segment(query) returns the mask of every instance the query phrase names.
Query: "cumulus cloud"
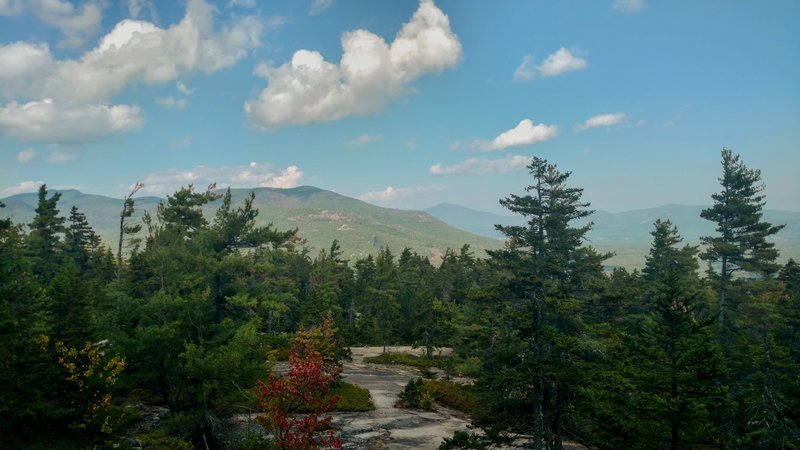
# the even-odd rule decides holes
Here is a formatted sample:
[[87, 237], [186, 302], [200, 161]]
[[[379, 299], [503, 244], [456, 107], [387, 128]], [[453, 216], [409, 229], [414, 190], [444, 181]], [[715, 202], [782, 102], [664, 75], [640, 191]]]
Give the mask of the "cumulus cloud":
[[33, 148], [27, 149], [22, 151], [17, 154], [16, 158], [19, 163], [24, 164], [29, 164], [35, 161], [37, 157], [37, 153]]
[[532, 159], [526, 156], [509, 154], [502, 158], [498, 159], [470, 158], [460, 163], [450, 166], [444, 166], [438, 163], [430, 167], [429, 172], [433, 175], [459, 175], [464, 174], [483, 175], [493, 173], [505, 173], [525, 169]]
[[458, 141], [451, 144], [451, 149], [456, 150], [466, 149], [484, 151], [501, 151], [507, 148], [516, 146], [529, 145], [555, 138], [558, 134], [558, 125], [534, 124], [532, 120], [528, 119], [523, 119], [517, 126], [502, 133], [490, 141], [479, 140], [467, 141]]
[[215, 182], [218, 188], [230, 187], [235, 188], [273, 187], [278, 188], [289, 188], [298, 186], [304, 174], [297, 166], [291, 165], [280, 171], [270, 164], [252, 162], [246, 165], [209, 167], [201, 165], [188, 170], [180, 170], [174, 169], [163, 172], [147, 175], [143, 181], [145, 186], [141, 191], [156, 195], [167, 195], [173, 193], [182, 186], [192, 184], [202, 188]]
[[39, 101], [34, 101], [23, 104], [12, 102], [0, 107], [0, 129], [4, 130], [6, 135], [12, 138], [28, 141], [58, 142], [67, 144], [82, 143], [110, 133], [132, 130], [141, 127], [143, 121], [140, 110], [137, 106], [123, 105], [83, 105], [79, 106], [59, 105], [52, 98]]
[[354, 146], [360, 146], [368, 144], [382, 139], [384, 135], [378, 134], [363, 134], [353, 139], [351, 139], [345, 142], [346, 145], [351, 147]]
[[160, 105], [166, 108], [173, 109], [184, 109], [187, 104], [187, 99], [177, 99], [172, 96], [161, 98], [156, 98], [155, 101]]
[[0, 191], [0, 196], [8, 196], [23, 193], [36, 192], [39, 188], [45, 182], [41, 181], [24, 181], [12, 186], [7, 187], [1, 190]]
[[578, 131], [582, 131], [593, 128], [602, 127], [606, 127], [618, 124], [625, 119], [626, 115], [625, 113], [611, 113], [609, 114], [605, 114], [594, 116], [588, 119], [582, 124], [576, 125], [575, 130]]
[[323, 12], [332, 6], [334, 0], [313, 0], [310, 7], [309, 12], [310, 15], [315, 15], [319, 14]]
[[[65, 114], [69, 111], [88, 110], [96, 111], [104, 107], [116, 110], [127, 108], [132, 112], [134, 107], [124, 105], [108, 106], [109, 101], [127, 86], [133, 84], [163, 84], [174, 80], [183, 74], [198, 72], [211, 73], [230, 66], [245, 57], [250, 50], [259, 46], [263, 23], [256, 16], [243, 16], [220, 28], [213, 25], [218, 9], [202, 0], [188, 0], [185, 15], [181, 21], [167, 28], [162, 28], [148, 21], [127, 19], [120, 22], [107, 34], [100, 39], [97, 46], [76, 59], [56, 60], [47, 45], [18, 42], [0, 46], [0, 100], [12, 101], [1, 108], [8, 109], [18, 102], [41, 103], [50, 98], [50, 108], [66, 109], [58, 114]], [[96, 137], [103, 135], [104, 121], [95, 125], [87, 136]], [[54, 139], [59, 135], [42, 129], [36, 140]], [[10, 136], [23, 134], [0, 124], [1, 128]], [[35, 123], [22, 126], [29, 133], [38, 128]], [[111, 127], [110, 132], [119, 130]]]
[[614, 0], [611, 9], [625, 13], [633, 13], [638, 12], [644, 9], [646, 5], [644, 0]]
[[550, 55], [540, 64], [536, 64], [532, 55], [525, 55], [520, 65], [516, 70], [513, 77], [514, 81], [521, 82], [531, 81], [535, 79], [560, 75], [567, 72], [581, 70], [585, 69], [588, 65], [587, 60], [575, 55], [567, 49], [562, 47], [554, 53]]
[[416, 186], [395, 188], [389, 185], [386, 189], [378, 191], [370, 191], [358, 196], [359, 199], [364, 201], [381, 203], [390, 202], [396, 200], [403, 199], [446, 189], [444, 186]]
[[62, 33], [63, 38], [58, 45], [73, 48], [81, 46], [85, 41], [99, 32], [102, 19], [102, 12], [105, 2], [99, 1], [86, 1], [78, 8], [69, 1], [59, 0], [0, 0], [0, 15], [14, 16], [27, 12], [31, 13], [47, 26], [58, 29]]
[[390, 45], [381, 37], [363, 29], [343, 33], [341, 38], [343, 53], [339, 64], [326, 61], [319, 52], [304, 49], [296, 51], [290, 61], [276, 68], [261, 64], [254, 73], [267, 79], [268, 85], [257, 98], [245, 102], [245, 110], [252, 123], [261, 128], [273, 128], [281, 125], [331, 121], [355, 114], [366, 114], [377, 110], [391, 98], [407, 91], [409, 83], [425, 73], [437, 73], [454, 66], [459, 60], [462, 52], [459, 40], [451, 30], [448, 17], [430, 0], [422, 0], [410, 22], [404, 24]]

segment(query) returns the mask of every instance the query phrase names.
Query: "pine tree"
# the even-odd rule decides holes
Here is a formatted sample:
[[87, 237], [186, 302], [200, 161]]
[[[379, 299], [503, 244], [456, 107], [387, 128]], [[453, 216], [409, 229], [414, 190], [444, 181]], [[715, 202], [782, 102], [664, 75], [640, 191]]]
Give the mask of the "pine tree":
[[531, 434], [534, 448], [560, 449], [569, 423], [570, 399], [582, 375], [579, 366], [582, 330], [581, 309], [593, 279], [602, 278], [601, 262], [606, 257], [581, 244], [592, 223], [578, 223], [590, 215], [589, 204], [581, 201], [582, 189], [566, 186], [570, 172], [559, 172], [556, 167], [539, 158], [534, 158], [528, 167], [535, 183], [526, 188], [530, 195], [521, 196], [513, 195], [500, 201], [502, 206], [525, 217], [527, 226], [497, 226], [508, 238], [507, 249], [490, 253], [493, 261], [505, 274], [504, 288], [508, 297], [503, 310], [505, 321], [496, 332], [499, 340], [486, 359], [486, 375], [481, 383], [490, 393], [488, 424], [499, 422], [501, 427]]
[[65, 230], [63, 247], [66, 255], [74, 261], [82, 271], [87, 269], [90, 258], [94, 255], [97, 255], [100, 250], [100, 238], [90, 226], [86, 217], [75, 205], [70, 209], [70, 213]]
[[723, 149], [721, 153], [723, 173], [719, 180], [723, 191], [711, 195], [715, 205], [701, 211], [701, 217], [715, 223], [717, 235], [704, 237], [700, 239], [706, 248], [700, 257], [711, 264], [709, 272], [716, 284], [720, 300], [720, 321], [724, 320], [727, 296], [733, 275], [737, 272], [751, 273], [763, 276], [773, 275], [780, 268], [775, 262], [778, 252], [773, 243], [767, 241], [768, 237], [780, 231], [785, 225], [774, 226], [762, 220], [762, 209], [766, 203], [763, 193], [765, 187], [761, 180], [761, 174], [759, 170], [748, 169], [740, 159], [740, 155], [734, 155], [731, 150]]
[[48, 283], [53, 278], [59, 264], [59, 250], [60, 238], [64, 231], [65, 218], [59, 216], [59, 211], [56, 206], [62, 194], [55, 193], [47, 199], [47, 185], [41, 185], [38, 192], [38, 202], [34, 218], [30, 226], [30, 233], [26, 241], [28, 252], [34, 261], [34, 273]]
[[649, 313], [642, 324], [635, 343], [633, 366], [641, 411], [638, 428], [643, 432], [642, 445], [659, 447], [658, 441], [668, 442], [671, 449], [694, 448], [713, 436], [710, 418], [711, 402], [715, 394], [714, 381], [720, 370], [720, 354], [711, 332], [714, 316], [708, 313], [701, 283], [697, 273], [697, 247], [688, 245], [678, 248], [682, 239], [671, 222], [658, 220], [654, 225], [652, 246], [643, 272], [647, 291]]

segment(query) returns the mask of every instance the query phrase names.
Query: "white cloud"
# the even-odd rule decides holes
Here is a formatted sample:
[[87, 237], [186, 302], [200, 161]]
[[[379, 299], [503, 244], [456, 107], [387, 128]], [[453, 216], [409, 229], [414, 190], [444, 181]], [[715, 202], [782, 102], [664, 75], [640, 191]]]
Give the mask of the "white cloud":
[[350, 139], [344, 143], [348, 146], [359, 146], [368, 144], [382, 139], [384, 135], [378, 134], [373, 135], [369, 134], [363, 134], [353, 139]]
[[160, 105], [167, 108], [172, 109], [184, 109], [187, 104], [187, 99], [177, 99], [172, 96], [162, 98], [156, 98], [155, 101]]
[[174, 169], [159, 173], [147, 175], [143, 181], [145, 185], [142, 191], [157, 195], [167, 195], [173, 193], [182, 186], [192, 184], [201, 188], [216, 182], [218, 188], [234, 187], [245, 188], [266, 187], [289, 188], [298, 186], [304, 174], [297, 166], [291, 165], [282, 170], [278, 170], [271, 165], [256, 162], [252, 162], [246, 165], [213, 167], [205, 166], [197, 166], [189, 170], [180, 170]]
[[525, 55], [520, 65], [516, 70], [513, 77], [514, 81], [520, 82], [527, 81], [531, 81], [536, 78], [538, 71], [537, 67], [535, 66], [534, 59], [532, 55]]
[[180, 81], [179, 81], [177, 82], [176, 83], [176, 88], [182, 93], [187, 96], [191, 96], [192, 95], [194, 91], [189, 88], [186, 84]]
[[47, 26], [58, 29], [64, 36], [59, 45], [63, 47], [75, 48], [80, 46], [87, 40], [99, 32], [102, 19], [102, 12], [105, 2], [98, 0], [85, 2], [78, 8], [69, 1], [59, 0], [0, 0], [0, 15], [9, 16], [16, 16], [25, 12], [31, 13]]
[[586, 60], [582, 58], [574, 56], [570, 51], [562, 47], [553, 54], [548, 56], [539, 67], [539, 70], [542, 77], [555, 76], [571, 71], [581, 70], [586, 68], [588, 64]]
[[395, 188], [389, 185], [386, 189], [379, 191], [373, 191], [367, 192], [358, 196], [359, 199], [365, 201], [370, 202], [385, 203], [397, 200], [421, 195], [446, 189], [444, 186], [418, 186]]
[[515, 82], [524, 82], [531, 81], [535, 79], [560, 75], [567, 72], [581, 70], [585, 69], [588, 65], [587, 60], [575, 55], [567, 49], [562, 47], [554, 53], [549, 55], [541, 64], [536, 65], [532, 55], [525, 55], [520, 65], [515, 71], [513, 78]]
[[79, 143], [91, 140], [105, 134], [136, 129], [142, 125], [143, 120], [138, 107], [127, 105], [83, 105], [79, 106], [59, 105], [52, 99], [46, 99], [42, 101], [34, 101], [23, 104], [12, 102], [0, 107], [0, 127], [9, 137], [21, 140], [69, 143]]
[[60, 150], [53, 150], [47, 158], [47, 162], [57, 164], [68, 162], [76, 159], [78, 157], [73, 153], [67, 152]]
[[[106, 107], [119, 109], [132, 108], [125, 105], [107, 106], [111, 99], [132, 83], [163, 84], [174, 80], [182, 75], [197, 72], [211, 73], [230, 66], [245, 57], [250, 50], [260, 45], [260, 35], [265, 24], [256, 16], [242, 16], [220, 27], [214, 27], [215, 18], [219, 13], [215, 7], [202, 0], [189, 0], [183, 20], [164, 29], [148, 21], [127, 19], [120, 22], [108, 33], [100, 39], [97, 46], [76, 59], [55, 60], [48, 46], [23, 42], [0, 45], [0, 99], [12, 102], [0, 107], [6, 111], [17, 103], [40, 103], [47, 99], [53, 99], [49, 107], [70, 110], [96, 110]], [[25, 133], [3, 127], [9, 136], [25, 134], [27, 139], [45, 140], [56, 139], [57, 134], [41, 129], [38, 137], [30, 136], [37, 124], [22, 124]], [[104, 135], [101, 121], [83, 140]], [[59, 4], [62, 0], [44, 1], [40, 3]], [[35, 122], [36, 117], [27, 117]], [[111, 127], [110, 132], [118, 130]]]
[[45, 182], [41, 181], [24, 181], [12, 186], [0, 190], [0, 195], [5, 196], [16, 195], [14, 194], [36, 192], [39, 188]]
[[507, 148], [516, 146], [529, 145], [555, 138], [558, 134], [558, 125], [534, 124], [532, 120], [528, 119], [523, 119], [517, 126], [500, 134], [491, 141], [476, 140], [470, 141], [458, 141], [451, 144], [450, 148], [454, 150], [459, 150], [463, 149], [485, 151], [501, 151]]
[[34, 162], [37, 157], [37, 153], [34, 149], [30, 148], [22, 151], [18, 153], [16, 157], [17, 161], [23, 164], [28, 164]]
[[311, 15], [315, 15], [319, 14], [323, 12], [332, 6], [334, 0], [313, 0], [310, 7], [309, 14]]
[[460, 163], [450, 166], [444, 166], [438, 163], [430, 167], [429, 172], [433, 175], [455, 175], [466, 174], [483, 175], [491, 173], [505, 173], [525, 169], [532, 159], [526, 156], [509, 154], [502, 158], [498, 159], [470, 158]]
[[431, 0], [422, 0], [410, 22], [404, 24], [391, 44], [387, 44], [383, 38], [363, 29], [347, 32], [342, 35], [343, 53], [339, 64], [327, 62], [319, 52], [304, 49], [296, 51], [290, 61], [276, 68], [261, 64], [254, 73], [267, 79], [268, 85], [257, 98], [245, 102], [245, 110], [251, 121], [260, 128], [273, 128], [281, 125], [331, 121], [355, 114], [365, 114], [378, 110], [391, 98], [407, 91], [409, 83], [425, 73], [437, 73], [454, 66], [461, 57], [461, 44], [450, 28], [449, 19]]
[[582, 124], [577, 125], [575, 128], [576, 131], [582, 131], [593, 128], [602, 127], [606, 127], [618, 124], [625, 119], [626, 115], [625, 113], [612, 113], [608, 114], [605, 114], [594, 116], [588, 119]]
[[611, 9], [625, 13], [633, 13], [638, 12], [644, 9], [646, 5], [644, 0], [614, 0]]
[[0, 45], [0, 99], [9, 99], [34, 97], [40, 94], [44, 84], [44, 76], [52, 71], [56, 63], [52, 58], [47, 44], [31, 44], [24, 42], [16, 42], [6, 45]]

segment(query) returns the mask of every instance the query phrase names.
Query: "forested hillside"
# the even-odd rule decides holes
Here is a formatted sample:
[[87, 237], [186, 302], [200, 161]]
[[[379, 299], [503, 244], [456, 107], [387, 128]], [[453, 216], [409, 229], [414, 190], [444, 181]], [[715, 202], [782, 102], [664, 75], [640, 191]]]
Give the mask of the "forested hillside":
[[[467, 245], [446, 250], [437, 261], [418, 251], [383, 246], [375, 255], [349, 258], [335, 239], [318, 252], [305, 252], [289, 218], [262, 226], [257, 193], [203, 191], [186, 186], [159, 202], [135, 198], [125, 204], [123, 255], [97, 235], [84, 212], [68, 203], [69, 195], [39, 189], [31, 221], [25, 228], [8, 220], [0, 221], [0, 430], [4, 448], [337, 448], [342, 445], [325, 414], [337, 405], [327, 388], [339, 389], [340, 402], [349, 398], [337, 375], [348, 346], [410, 344], [427, 349], [426, 365], [475, 380], [462, 406], [476, 428], [448, 438], [441, 448], [483, 448], [512, 441], [536, 449], [562, 449], [566, 440], [601, 449], [796, 448], [800, 445], [800, 267], [793, 259], [781, 265], [772, 238], [781, 234], [783, 225], [764, 221], [761, 174], [746, 167], [737, 155], [723, 149], [721, 187], [701, 216], [713, 226], [698, 246], [685, 243], [679, 228], [665, 217], [650, 224], [651, 241], [643, 270], [603, 270], [609, 256], [587, 244], [592, 214], [581, 189], [570, 185], [569, 173], [538, 157], [529, 162], [530, 186], [499, 201], [509, 212], [524, 218], [523, 224], [499, 227], [508, 243], [482, 259]], [[409, 383], [401, 406], [429, 408], [454, 386], [444, 379], [440, 384]], [[244, 429], [236, 418], [245, 413], [258, 414], [259, 433]], [[164, 411], [155, 421], [141, 416], [141, 405]], [[454, 357], [434, 358], [435, 347], [454, 347]], [[291, 360], [285, 377], [274, 372], [275, 360]], [[119, 226], [119, 212], [107, 221]]]
[[[256, 193], [252, 206], [260, 212], [255, 221], [260, 227], [271, 223], [278, 229], [298, 229], [298, 236], [305, 240], [308, 248], [314, 253], [329, 246], [334, 239], [339, 241], [344, 256], [349, 259], [365, 257], [369, 254], [376, 254], [383, 247], [388, 247], [397, 254], [407, 247], [438, 261], [447, 248], [457, 248], [468, 242], [479, 257], [485, 256], [484, 250], [502, 248], [502, 242], [456, 229], [423, 212], [382, 208], [343, 195], [309, 186], [288, 189], [264, 188], [231, 190], [233, 205], [241, 205], [251, 192]], [[79, 207], [91, 223], [94, 230], [109, 246], [117, 242], [119, 231], [119, 214], [122, 208], [122, 200], [99, 195], [85, 194], [75, 190], [55, 191], [61, 194], [61, 204]], [[10, 218], [17, 223], [29, 223], [33, 218], [38, 200], [36, 194], [19, 194], [3, 199], [7, 206], [0, 213], [0, 217]], [[154, 214], [161, 199], [147, 196], [137, 197], [134, 218], [139, 221], [145, 211]], [[212, 218], [222, 201], [217, 198], [200, 207], [205, 218]]]

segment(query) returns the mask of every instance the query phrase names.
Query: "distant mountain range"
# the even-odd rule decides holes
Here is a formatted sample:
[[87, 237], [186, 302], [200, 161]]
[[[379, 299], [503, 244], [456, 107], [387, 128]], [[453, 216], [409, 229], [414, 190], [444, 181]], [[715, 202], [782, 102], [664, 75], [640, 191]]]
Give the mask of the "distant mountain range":
[[[589, 219], [595, 223], [588, 236], [589, 244], [601, 251], [617, 253], [608, 262], [611, 266], [642, 267], [652, 239], [650, 234], [657, 219], [669, 219], [675, 224], [686, 243], [698, 244], [701, 236], [713, 235], [715, 226], [712, 222], [700, 218], [700, 211], [708, 206], [672, 205], [648, 209], [635, 210], [618, 213], [596, 211]], [[519, 216], [506, 216], [446, 203], [424, 210], [433, 216], [457, 228], [477, 234], [502, 240], [502, 234], [494, 228], [494, 224], [511, 225], [522, 225], [525, 221]], [[763, 219], [773, 224], [786, 224], [785, 228], [772, 239], [781, 251], [781, 261], [786, 261], [789, 257], [800, 260], [800, 212], [765, 209]]]
[[[232, 189], [233, 203], [240, 204], [251, 190], [256, 194], [254, 205], [260, 213], [256, 221], [261, 225], [271, 222], [279, 230], [298, 228], [300, 236], [306, 239], [312, 255], [329, 247], [333, 239], [338, 239], [347, 258], [354, 259], [374, 253], [386, 244], [397, 255], [406, 246], [438, 263], [446, 248], [458, 249], [465, 243], [469, 244], [478, 256], [485, 256], [484, 250], [503, 248], [502, 234], [495, 230], [494, 224], [513, 225], [525, 224], [520, 216], [501, 215], [446, 203], [421, 211], [412, 211], [384, 208], [319, 188], [304, 186], [290, 189], [261, 188], [249, 189]], [[714, 234], [714, 224], [701, 218], [699, 214], [704, 206], [668, 205], [662, 207], [615, 213], [597, 211], [590, 218], [595, 224], [588, 236], [589, 244], [603, 252], [615, 252], [615, 256], [608, 261], [608, 265], [635, 268], [642, 267], [650, 246], [652, 225], [657, 218], [672, 220], [687, 243], [698, 244], [700, 236]], [[64, 190], [58, 206], [65, 217], [74, 204], [86, 215], [92, 226], [107, 244], [116, 249], [122, 200], [101, 195], [85, 194], [75, 190]], [[787, 224], [774, 240], [781, 251], [781, 262], [791, 257], [800, 260], [800, 212], [765, 210], [763, 219], [774, 224]], [[7, 207], [0, 209], [0, 218], [11, 217], [15, 223], [30, 223], [38, 200], [34, 192], [2, 198]], [[154, 216], [160, 197], [144, 196], [136, 198], [136, 219], [146, 210]], [[204, 212], [209, 221], [221, 202], [217, 201], [206, 206]]]
[[[334, 239], [338, 239], [346, 258], [353, 259], [376, 253], [379, 248], [387, 245], [397, 256], [405, 246], [431, 259], [436, 265], [447, 248], [459, 249], [468, 242], [478, 256], [485, 256], [485, 249], [496, 249], [504, 246], [501, 241], [454, 228], [424, 212], [383, 208], [329, 191], [307, 186], [289, 189], [258, 188], [252, 189], [231, 189], [233, 204], [240, 204], [251, 190], [255, 193], [254, 207], [260, 211], [256, 221], [261, 225], [271, 222], [278, 230], [299, 229], [299, 235], [308, 241], [312, 256], [329, 247]], [[63, 190], [58, 206], [62, 216], [68, 216], [70, 208], [75, 205], [86, 215], [91, 225], [107, 245], [116, 248], [122, 200], [101, 195], [85, 194], [75, 190]], [[11, 217], [14, 223], [31, 223], [37, 203], [37, 193], [24, 193], [1, 199], [7, 207], [0, 209], [0, 217]], [[155, 216], [157, 205], [162, 199], [155, 197], [135, 197], [136, 219], [146, 210]], [[210, 221], [220, 202], [209, 203], [204, 209], [204, 214]]]

